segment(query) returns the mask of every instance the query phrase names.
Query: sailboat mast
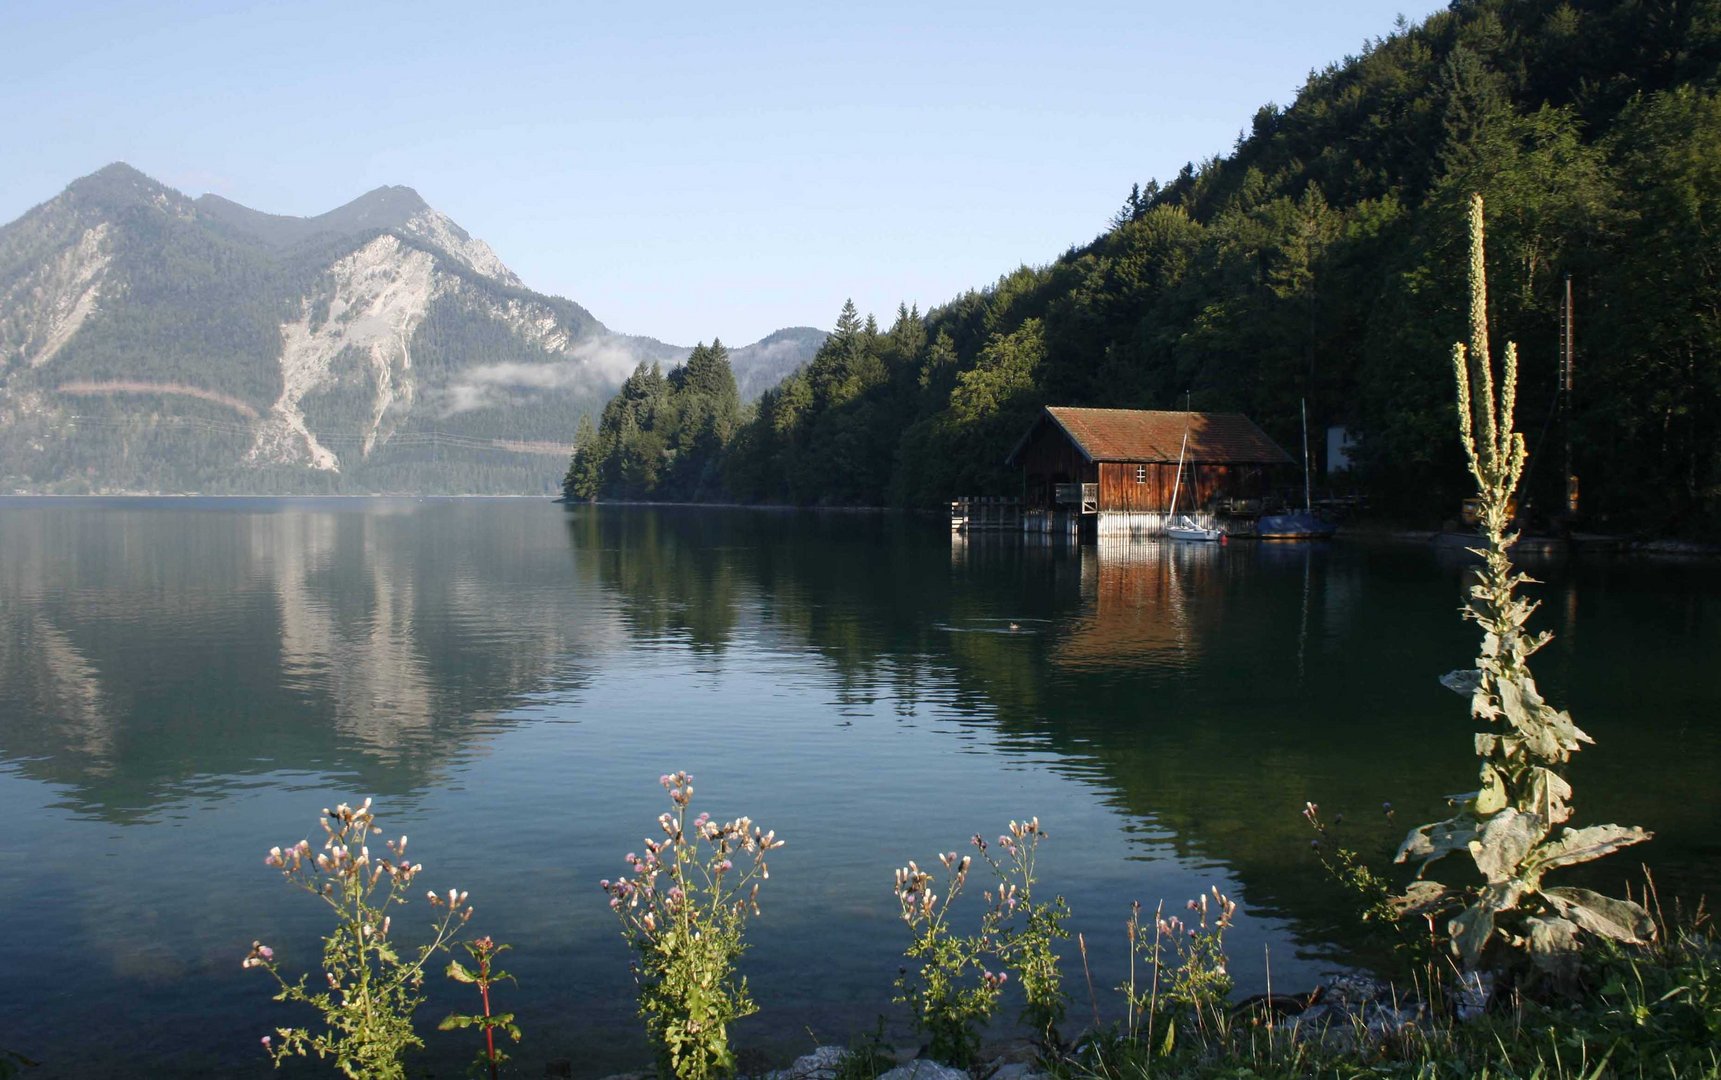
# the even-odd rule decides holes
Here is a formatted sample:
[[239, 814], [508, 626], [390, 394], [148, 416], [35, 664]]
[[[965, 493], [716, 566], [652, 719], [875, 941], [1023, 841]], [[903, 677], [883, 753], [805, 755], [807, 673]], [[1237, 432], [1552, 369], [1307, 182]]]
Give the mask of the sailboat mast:
[[1312, 502], [1306, 406], [1306, 398], [1301, 403], [1303, 454], [1303, 466], [1305, 477], [1305, 512], [1312, 512]]
[[1565, 479], [1565, 511], [1568, 516], [1575, 516], [1579, 508], [1579, 485], [1573, 467], [1573, 445], [1571, 424], [1574, 356], [1573, 348], [1574, 328], [1574, 316], [1572, 278], [1568, 272], [1564, 280], [1564, 292], [1560, 330], [1560, 389], [1562, 425], [1564, 437]]
[[1181, 470], [1184, 459], [1184, 454], [1187, 444], [1188, 429], [1187, 424], [1182, 440], [1176, 473], [1174, 479], [1174, 488], [1170, 508], [1167, 514], [1167, 523], [1174, 520], [1178, 494], [1180, 489]]

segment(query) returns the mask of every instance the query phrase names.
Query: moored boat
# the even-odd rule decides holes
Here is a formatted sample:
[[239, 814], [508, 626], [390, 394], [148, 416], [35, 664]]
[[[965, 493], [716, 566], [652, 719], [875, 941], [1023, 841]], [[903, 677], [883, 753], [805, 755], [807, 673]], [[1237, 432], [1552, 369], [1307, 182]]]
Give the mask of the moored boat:
[[1171, 501], [1167, 513], [1168, 522], [1163, 534], [1174, 540], [1204, 542], [1218, 541], [1222, 534], [1218, 529], [1203, 527], [1188, 515], [1176, 515], [1176, 507], [1181, 484], [1181, 475], [1188, 442], [1188, 411], [1186, 408], [1186, 422], [1179, 454]]
[[1223, 534], [1219, 529], [1203, 527], [1187, 515], [1180, 515], [1165, 530], [1165, 535], [1173, 540], [1211, 542], [1220, 540]]
[[1321, 539], [1330, 537], [1336, 532], [1337, 524], [1327, 521], [1310, 511], [1304, 510], [1280, 514], [1264, 515], [1258, 519], [1256, 534], [1259, 539], [1303, 540], [1308, 539]]

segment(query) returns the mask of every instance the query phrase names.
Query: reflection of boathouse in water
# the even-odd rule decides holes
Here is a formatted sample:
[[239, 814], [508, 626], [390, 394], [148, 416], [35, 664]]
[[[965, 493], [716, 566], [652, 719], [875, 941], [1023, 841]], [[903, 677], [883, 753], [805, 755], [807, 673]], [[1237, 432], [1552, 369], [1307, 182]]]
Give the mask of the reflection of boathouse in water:
[[[1023, 470], [1021, 518], [1024, 531], [1065, 533], [1089, 536], [1158, 536], [1170, 519], [1175, 488], [1177, 510], [1212, 528], [1218, 518], [1258, 513], [1274, 467], [1295, 465], [1292, 458], [1243, 414], [1060, 407], [1046, 407], [1005, 461]], [[1187, 431], [1187, 444], [1179, 477], [1179, 452]]]
[[1079, 549], [1081, 614], [1060, 630], [1051, 658], [1060, 668], [1116, 671], [1120, 666], [1163, 665], [1165, 656], [1176, 656], [1175, 664], [1191, 663], [1202, 652], [1199, 622], [1213, 630], [1221, 606], [1211, 602], [1219, 593], [1219, 553], [1216, 545], [1168, 545], [1131, 543], [1127, 537], [1102, 539], [1096, 546]]

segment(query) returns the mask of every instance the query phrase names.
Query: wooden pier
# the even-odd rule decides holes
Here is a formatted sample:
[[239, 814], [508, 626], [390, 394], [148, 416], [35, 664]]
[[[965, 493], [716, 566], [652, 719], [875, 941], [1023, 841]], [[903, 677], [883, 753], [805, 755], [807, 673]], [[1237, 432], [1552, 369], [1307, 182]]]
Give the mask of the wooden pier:
[[1020, 498], [996, 496], [960, 498], [951, 502], [951, 532], [962, 533], [980, 531], [1019, 531], [1023, 528], [1022, 506]]

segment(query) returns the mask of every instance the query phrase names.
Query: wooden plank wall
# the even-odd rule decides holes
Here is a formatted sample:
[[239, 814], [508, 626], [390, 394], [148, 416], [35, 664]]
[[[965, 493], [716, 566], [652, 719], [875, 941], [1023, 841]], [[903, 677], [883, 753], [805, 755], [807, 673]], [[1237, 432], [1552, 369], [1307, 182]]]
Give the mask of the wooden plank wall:
[[1048, 423], [1042, 425], [1017, 459], [1023, 471], [1024, 488], [1021, 494], [1025, 506], [1050, 506], [1053, 500], [1052, 485], [1058, 482], [1096, 482], [1096, 467], [1085, 460], [1081, 453], [1056, 426]]
[[[1177, 469], [1176, 463], [1147, 463], [1145, 483], [1136, 482], [1137, 465], [1132, 463], [1101, 463], [1099, 469], [1099, 510], [1106, 511], [1164, 512], [1169, 511]], [[1263, 471], [1259, 466], [1235, 466], [1211, 464], [1186, 465], [1177, 499], [1179, 510], [1189, 511], [1207, 508], [1221, 497], [1255, 497], [1260, 494]]]

